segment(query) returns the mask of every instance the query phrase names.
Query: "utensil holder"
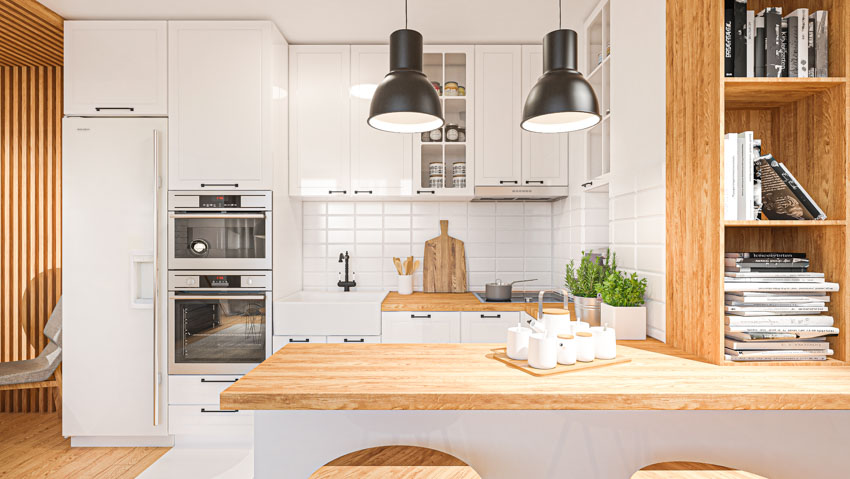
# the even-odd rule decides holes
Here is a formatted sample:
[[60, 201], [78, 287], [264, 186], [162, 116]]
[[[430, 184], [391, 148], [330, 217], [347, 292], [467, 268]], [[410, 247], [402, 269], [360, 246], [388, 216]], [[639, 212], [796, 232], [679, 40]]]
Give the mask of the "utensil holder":
[[398, 293], [401, 295], [408, 295], [412, 294], [413, 290], [413, 275], [398, 275]]

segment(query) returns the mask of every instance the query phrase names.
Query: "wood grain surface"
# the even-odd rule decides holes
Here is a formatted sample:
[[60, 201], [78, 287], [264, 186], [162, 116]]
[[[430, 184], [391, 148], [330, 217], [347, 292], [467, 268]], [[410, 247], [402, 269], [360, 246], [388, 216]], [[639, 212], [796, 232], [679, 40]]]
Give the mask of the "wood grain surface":
[[448, 235], [448, 220], [440, 220], [441, 235], [425, 242], [424, 251], [423, 286], [424, 292], [456, 293], [467, 292], [466, 260], [464, 242]]
[[[382, 304], [382, 311], [430, 311], [437, 312], [450, 311], [473, 312], [495, 312], [524, 311], [536, 318], [538, 307], [537, 302], [531, 303], [482, 303], [471, 293], [433, 293], [415, 292], [410, 295], [401, 295], [396, 292], [389, 292]], [[563, 308], [563, 303], [544, 303], [544, 308]], [[575, 317], [573, 303], [568, 304], [572, 317]]]
[[627, 364], [547, 377], [534, 377], [488, 358], [491, 349], [505, 346], [497, 344], [291, 344], [283, 348], [223, 392], [220, 397], [222, 409], [308, 410], [640, 410], [824, 409], [850, 409], [850, 368], [798, 367], [750, 367], [728, 368], [619, 345], [617, 355], [633, 359]]
[[667, 462], [650, 465], [644, 468], [631, 476], [631, 479], [765, 479], [764, 477], [748, 472], [716, 465], [692, 462]]
[[64, 33], [63, 19], [56, 13], [34, 0], [0, 0], [0, 66], [44, 66], [63, 67]]
[[330, 462], [311, 475], [309, 479], [356, 479], [367, 478], [381, 479], [385, 478], [404, 479], [480, 479], [479, 475], [469, 466], [458, 458], [443, 452], [417, 446], [383, 446], [361, 450], [347, 454]]
[[631, 359], [624, 357], [620, 357], [609, 360], [596, 359], [590, 362], [577, 362], [572, 365], [567, 365], [559, 364], [554, 368], [546, 370], [533, 368], [529, 365], [527, 360], [515, 360], [510, 358], [506, 352], [506, 348], [497, 348], [492, 351], [492, 358], [509, 366], [515, 368], [535, 377], [542, 377], [586, 370], [591, 369], [628, 363]]

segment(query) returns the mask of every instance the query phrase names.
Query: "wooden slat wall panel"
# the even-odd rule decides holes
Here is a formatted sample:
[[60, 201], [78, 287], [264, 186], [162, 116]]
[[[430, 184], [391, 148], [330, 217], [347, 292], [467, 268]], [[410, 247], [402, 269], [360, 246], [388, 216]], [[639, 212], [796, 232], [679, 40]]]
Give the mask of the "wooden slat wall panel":
[[0, 0], [0, 66], [63, 66], [63, 18], [34, 0]]
[[[61, 292], [61, 128], [62, 106], [62, 68], [53, 66], [0, 66], [0, 216], [0, 362], [35, 358], [46, 344], [42, 330]], [[0, 412], [55, 412], [51, 391], [47, 389], [0, 392]]]

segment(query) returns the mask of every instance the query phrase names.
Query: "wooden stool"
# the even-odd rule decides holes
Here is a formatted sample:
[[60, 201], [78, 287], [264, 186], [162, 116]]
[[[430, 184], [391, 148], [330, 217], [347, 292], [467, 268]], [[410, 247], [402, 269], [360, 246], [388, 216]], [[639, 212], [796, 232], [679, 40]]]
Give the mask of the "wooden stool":
[[767, 479], [762, 476], [747, 472], [716, 465], [692, 462], [667, 462], [663, 463], [659, 463], [644, 467], [633, 475], [630, 479]]
[[400, 479], [482, 479], [469, 465], [449, 454], [426, 448], [411, 446], [383, 446], [361, 450], [347, 454], [331, 461], [311, 475], [309, 479], [383, 479], [387, 478]]

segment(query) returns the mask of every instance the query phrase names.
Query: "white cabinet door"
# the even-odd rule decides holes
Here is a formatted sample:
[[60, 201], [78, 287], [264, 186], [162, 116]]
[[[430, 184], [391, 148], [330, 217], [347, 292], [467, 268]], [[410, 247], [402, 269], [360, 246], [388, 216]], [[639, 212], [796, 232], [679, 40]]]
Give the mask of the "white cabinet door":
[[289, 55], [290, 67], [290, 142], [290, 194], [307, 196], [316, 195], [345, 195], [351, 193], [350, 176], [350, 47], [346, 45], [299, 45], [290, 47]]
[[389, 68], [389, 48], [385, 46], [351, 46], [351, 86], [350, 91], [351, 113], [351, 189], [355, 197], [366, 197], [384, 195], [410, 195], [412, 180], [412, 135], [393, 133], [378, 130], [368, 125], [367, 121], [369, 114], [372, 94], [375, 88], [383, 79]]
[[64, 114], [70, 116], [127, 116], [167, 116], [167, 29], [165, 21], [66, 21], [64, 33]]
[[475, 83], [477, 90], [475, 94], [475, 186], [510, 185], [518, 185], [521, 181], [521, 144], [520, 123], [521, 109], [520, 105], [521, 87], [521, 47], [517, 45], [500, 46], [492, 45], [480, 45], [475, 47]]
[[272, 347], [273, 353], [277, 351], [288, 344], [295, 343], [317, 343], [322, 344], [327, 342], [327, 336], [273, 336], [272, 343]]
[[273, 35], [280, 42], [279, 34], [270, 22], [212, 21], [169, 22], [169, 106], [170, 156], [173, 160], [169, 168], [169, 189], [230, 189], [271, 189], [273, 182], [273, 135], [271, 122], [272, 114]]
[[507, 339], [507, 329], [511, 327], [516, 326], [520, 316], [520, 312], [512, 311], [514, 312], [461, 312], [461, 343], [504, 343]]
[[[530, 186], [538, 185], [555, 186], [568, 186], [569, 133], [547, 134], [529, 132], [522, 130], [522, 184]], [[542, 46], [536, 45], [523, 45], [522, 50], [522, 93], [519, 107], [522, 108], [529, 92], [543, 72]]]
[[460, 312], [383, 312], [382, 317], [382, 343], [460, 343]]
[[172, 405], [179, 404], [219, 404], [219, 399], [220, 393], [239, 379], [242, 375], [207, 375], [203, 376], [193, 375], [168, 375], [168, 403]]
[[349, 344], [358, 344], [381, 343], [381, 336], [327, 336], [327, 343], [340, 344], [340, 343]]

